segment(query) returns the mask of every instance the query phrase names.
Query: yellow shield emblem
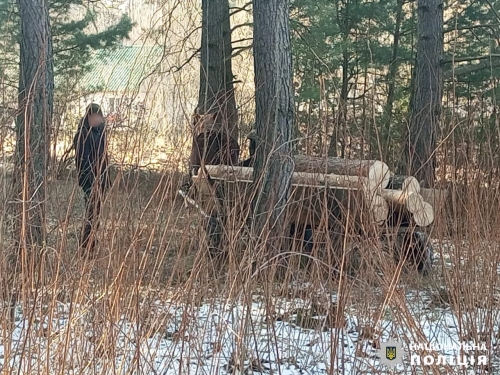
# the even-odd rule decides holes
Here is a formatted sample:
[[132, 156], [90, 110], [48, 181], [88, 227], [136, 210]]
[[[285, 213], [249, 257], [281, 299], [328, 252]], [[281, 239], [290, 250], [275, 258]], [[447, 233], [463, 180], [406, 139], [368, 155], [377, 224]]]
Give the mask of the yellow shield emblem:
[[397, 354], [395, 346], [389, 346], [387, 347], [386, 348], [386, 358], [391, 361], [395, 359]]

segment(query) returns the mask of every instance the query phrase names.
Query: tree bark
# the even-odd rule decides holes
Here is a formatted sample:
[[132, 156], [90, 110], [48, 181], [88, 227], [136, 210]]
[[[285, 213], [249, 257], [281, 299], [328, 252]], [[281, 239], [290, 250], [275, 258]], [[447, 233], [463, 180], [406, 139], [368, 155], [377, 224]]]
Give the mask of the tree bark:
[[21, 202], [22, 206], [15, 207], [18, 219], [15, 232], [24, 248], [28, 248], [34, 245], [43, 246], [46, 237], [45, 218], [46, 184], [49, 158], [50, 128], [53, 110], [53, 97], [54, 83], [52, 39], [48, 7], [48, 2], [41, 0], [18, 0], [18, 4], [21, 22], [19, 90], [18, 98], [19, 112], [16, 123], [17, 142], [16, 149], [14, 186], [15, 202]]
[[441, 104], [443, 92], [443, 76], [441, 64], [443, 52], [443, 0], [418, 0], [417, 4], [418, 22], [418, 31], [417, 52], [415, 68], [415, 81], [413, 85], [410, 106], [410, 121], [406, 156], [407, 174], [415, 177], [427, 187], [434, 187], [436, 159], [435, 153], [441, 110]]
[[[255, 237], [264, 241], [269, 234], [278, 239], [283, 237], [285, 226], [285, 208], [290, 192], [293, 169], [293, 153], [292, 141], [294, 117], [294, 94], [292, 78], [292, 56], [289, 25], [289, 0], [253, 0], [254, 14], [254, 48], [256, 120], [256, 130], [258, 141], [255, 156], [253, 178], [256, 194], [252, 202], [253, 214], [252, 230]], [[280, 246], [272, 241], [267, 241], [268, 248]]]
[[337, 143], [339, 139], [338, 135], [341, 131], [340, 143], [341, 143], [340, 157], [344, 158], [347, 144], [347, 104], [349, 89], [349, 77], [348, 73], [350, 56], [349, 55], [348, 44], [350, 29], [350, 0], [341, 3], [344, 5], [343, 9], [337, 8], [337, 21], [340, 29], [343, 30], [342, 57], [342, 83], [338, 111], [328, 151], [328, 156], [337, 157]]
[[234, 92], [234, 77], [232, 71], [232, 51], [229, 4], [228, 0], [202, 0], [202, 22], [201, 55], [200, 82], [198, 106], [200, 113], [218, 113], [216, 122], [224, 127], [232, 137], [237, 138], [237, 125], [238, 117]]
[[387, 120], [383, 137], [384, 158], [389, 158], [389, 145], [391, 142], [391, 125], [393, 114], [394, 101], [395, 97], [396, 78], [399, 67], [399, 45], [401, 34], [401, 25], [403, 17], [403, 10], [404, 0], [398, 0], [397, 5], [396, 22], [393, 36], [392, 55], [387, 76], [388, 90], [387, 99], [385, 109]]

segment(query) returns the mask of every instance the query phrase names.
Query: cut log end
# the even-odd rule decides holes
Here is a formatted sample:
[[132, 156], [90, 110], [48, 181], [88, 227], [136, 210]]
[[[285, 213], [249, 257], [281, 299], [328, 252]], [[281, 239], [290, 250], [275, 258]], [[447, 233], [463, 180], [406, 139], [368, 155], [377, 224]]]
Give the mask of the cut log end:
[[416, 193], [410, 193], [406, 202], [406, 208], [410, 213], [414, 213], [423, 210], [424, 204], [425, 203], [421, 195], [420, 195]]
[[385, 189], [388, 185], [390, 180], [390, 170], [388, 166], [384, 163], [380, 161], [372, 161], [372, 164], [369, 169], [368, 174], [368, 178], [370, 182], [374, 185], [373, 188], [377, 190]]
[[413, 192], [419, 194], [421, 189], [421, 187], [419, 181], [414, 177], [407, 177], [403, 183], [402, 188], [403, 191]]
[[374, 221], [379, 225], [381, 225], [386, 222], [389, 212], [389, 207], [387, 201], [382, 197], [378, 195], [374, 195], [371, 200], [370, 207], [370, 211], [372, 212]]
[[395, 175], [390, 177], [387, 188], [395, 190], [399, 190], [410, 193], [408, 192], [420, 193], [421, 188], [420, 184], [416, 178], [411, 176]]
[[413, 218], [416, 225], [421, 227], [425, 227], [431, 225], [434, 221], [434, 210], [431, 204], [424, 202], [421, 210], [419, 210], [413, 214]]
[[411, 213], [421, 210], [424, 202], [422, 197], [418, 194], [413, 192], [407, 192], [399, 190], [383, 189], [381, 193], [382, 197], [387, 200], [392, 208], [399, 211], [403, 210], [407, 210]]

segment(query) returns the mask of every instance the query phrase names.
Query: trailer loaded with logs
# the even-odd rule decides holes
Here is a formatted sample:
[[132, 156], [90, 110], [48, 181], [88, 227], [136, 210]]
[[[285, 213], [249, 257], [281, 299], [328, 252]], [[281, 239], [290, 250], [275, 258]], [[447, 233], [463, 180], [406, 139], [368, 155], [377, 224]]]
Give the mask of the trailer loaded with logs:
[[[424, 230], [434, 222], [435, 211], [443, 202], [444, 194], [438, 190], [421, 188], [416, 177], [393, 175], [385, 163], [375, 160], [352, 160], [330, 157], [326, 158], [300, 155], [295, 155], [291, 195], [287, 206], [288, 214], [295, 231], [299, 228], [303, 229], [306, 250], [311, 251], [315, 229], [324, 224], [325, 218], [336, 224], [335, 228], [344, 227], [347, 221], [353, 222], [363, 236], [377, 236], [394, 244], [394, 257], [397, 262], [403, 257], [414, 264], [422, 274], [430, 272], [432, 264], [432, 247]], [[191, 179], [197, 191], [197, 199], [191, 203], [197, 204], [208, 221], [207, 228], [209, 246], [213, 250], [218, 249], [223, 229], [231, 212], [248, 213], [252, 198], [253, 170], [251, 166], [206, 165]]]

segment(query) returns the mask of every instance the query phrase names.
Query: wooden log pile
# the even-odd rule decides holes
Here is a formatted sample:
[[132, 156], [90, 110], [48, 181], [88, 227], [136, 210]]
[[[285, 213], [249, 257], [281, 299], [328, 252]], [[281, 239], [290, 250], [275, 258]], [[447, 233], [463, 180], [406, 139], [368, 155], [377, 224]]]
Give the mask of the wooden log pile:
[[[300, 155], [296, 155], [294, 159], [295, 165], [295, 171], [292, 176], [292, 184], [293, 188], [310, 189], [326, 188], [334, 190], [355, 191], [364, 198], [365, 204], [373, 219], [379, 225], [387, 223], [389, 218], [396, 216], [421, 227], [432, 225], [439, 194], [432, 189], [422, 189], [417, 179], [411, 176], [405, 176], [393, 175], [385, 163], [375, 160], [350, 160], [332, 157], [324, 158]], [[218, 165], [206, 165], [206, 171], [212, 179], [229, 181], [241, 183], [250, 183], [253, 179], [253, 168]]]

